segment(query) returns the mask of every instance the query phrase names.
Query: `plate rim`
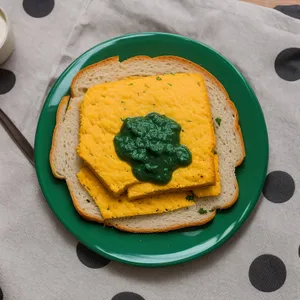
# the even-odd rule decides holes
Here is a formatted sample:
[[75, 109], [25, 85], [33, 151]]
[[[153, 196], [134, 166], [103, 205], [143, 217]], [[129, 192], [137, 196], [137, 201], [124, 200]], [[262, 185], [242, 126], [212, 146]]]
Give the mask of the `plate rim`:
[[[236, 72], [243, 82], [249, 93], [256, 103], [263, 122], [266, 140], [265, 149], [265, 160], [266, 162], [263, 171], [264, 179], [267, 173], [269, 160], [269, 143], [268, 132], [266, 123], [261, 105], [250, 84], [235, 66], [226, 58], [216, 50], [204, 43], [181, 35], [163, 32], [139, 32], [137, 33], [132, 33], [119, 36], [103, 41], [88, 49], [71, 62], [64, 70], [57, 79], [47, 94], [43, 103], [42, 109], [40, 111], [35, 134], [34, 149], [38, 149], [38, 137], [41, 133], [40, 132], [42, 117], [47, 105], [60, 82], [62, 78], [66, 76], [74, 66], [90, 52], [100, 47], [114, 43], [116, 41], [128, 38], [136, 38], [154, 35], [162, 35], [169, 36], [197, 44], [213, 52], [224, 60]], [[215, 250], [228, 241], [233, 235], [239, 231], [241, 227], [250, 216], [259, 201], [262, 190], [264, 184], [264, 180], [261, 181], [259, 188], [260, 193], [256, 197], [255, 201], [251, 202], [247, 210], [239, 220], [238, 224], [223, 238], [219, 240], [211, 246], [202, 251], [183, 258], [175, 259], [165, 262], [137, 262], [131, 259], [126, 259], [113, 255], [106, 251], [87, 241], [70, 226], [63, 219], [55, 213], [54, 205], [48, 199], [48, 194], [41, 179], [42, 175], [42, 171], [36, 166], [35, 168], [40, 188], [44, 197], [52, 211], [54, 215], [67, 230], [81, 243], [94, 252], [103, 256], [108, 259], [127, 264], [136, 266], [149, 267], [161, 267], [175, 265], [190, 261], [203, 256]], [[34, 158], [36, 162], [39, 156], [38, 151], [34, 151]]]

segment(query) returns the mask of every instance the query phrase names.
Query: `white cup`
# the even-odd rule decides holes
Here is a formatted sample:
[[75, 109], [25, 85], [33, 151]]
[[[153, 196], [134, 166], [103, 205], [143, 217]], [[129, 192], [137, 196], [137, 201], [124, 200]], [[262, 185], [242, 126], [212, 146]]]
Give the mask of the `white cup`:
[[11, 26], [7, 16], [3, 9], [0, 6], [0, 64], [7, 60], [13, 51], [14, 49], [14, 39]]

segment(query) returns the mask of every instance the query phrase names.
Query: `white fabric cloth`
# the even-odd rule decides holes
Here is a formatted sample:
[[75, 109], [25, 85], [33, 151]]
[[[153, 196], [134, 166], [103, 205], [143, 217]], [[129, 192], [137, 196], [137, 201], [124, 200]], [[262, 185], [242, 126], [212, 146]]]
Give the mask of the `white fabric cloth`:
[[[119, 292], [130, 291], [139, 294], [146, 300], [171, 299], [179, 300], [202, 299], [211, 300], [300, 299], [300, 260], [298, 255], [300, 222], [299, 213], [300, 209], [299, 194], [297, 187], [293, 199], [278, 205], [263, 199], [240, 231], [228, 242], [219, 249], [195, 261], [172, 267], [155, 269], [136, 268], [113, 262], [100, 269], [89, 269], [79, 261], [76, 254], [76, 240], [56, 219], [42, 195], [33, 168], [4, 130], [0, 128], [0, 284], [5, 300], [27, 300], [110, 299]], [[300, 180], [298, 151], [300, 147], [299, 131], [300, 127], [299, 93], [300, 89], [300, 80], [292, 82], [281, 79], [274, 70], [274, 61], [279, 52], [290, 47], [299, 47], [300, 35], [300, 22], [277, 11], [235, 1], [175, 0], [153, 1], [123, 0], [76, 0], [56, 1], [54, 10], [46, 18], [35, 19], [26, 14], [19, 1], [1, 0], [1, 4], [11, 20], [16, 38], [16, 50], [8, 61], [0, 67], [13, 71], [17, 79], [15, 87], [8, 93], [0, 96], [0, 106], [33, 144], [37, 120], [47, 91], [62, 71], [81, 53], [100, 42], [127, 33], [149, 31], [161, 31], [181, 34], [210, 45], [234, 63], [251, 83], [263, 109], [268, 127], [270, 147], [269, 171], [278, 170], [288, 171], [297, 184]], [[248, 273], [251, 262], [258, 256], [267, 253], [274, 254], [283, 260], [287, 269], [286, 283], [278, 290], [270, 294], [258, 291], [250, 283]]]

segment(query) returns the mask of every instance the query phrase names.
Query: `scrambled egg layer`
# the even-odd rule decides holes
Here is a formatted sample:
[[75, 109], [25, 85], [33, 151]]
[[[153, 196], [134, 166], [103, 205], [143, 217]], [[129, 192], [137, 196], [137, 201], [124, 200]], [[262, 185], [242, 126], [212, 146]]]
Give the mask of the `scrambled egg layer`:
[[[200, 186], [214, 184], [216, 179], [214, 165], [214, 149], [216, 143], [209, 100], [204, 79], [198, 74], [171, 74], [165, 75], [126, 79], [120, 81], [103, 84], [89, 88], [82, 102], [80, 112], [80, 125], [78, 155], [93, 169], [95, 173], [114, 195], [118, 196], [128, 188], [129, 198], [133, 199], [155, 194], [178, 190], [190, 190]], [[129, 117], [144, 116], [151, 112], [155, 112], [165, 115], [180, 124], [182, 128], [180, 142], [188, 147], [192, 154], [192, 162], [188, 167], [180, 168], [174, 171], [171, 181], [165, 185], [160, 185], [149, 183], [139, 182], [132, 173], [131, 168], [127, 163], [119, 159], [115, 151], [113, 141], [115, 135], [119, 132], [122, 125], [122, 119]]]
[[150, 197], [133, 201], [129, 201], [127, 196], [123, 195], [118, 198], [113, 197], [88, 167], [83, 167], [77, 175], [78, 179], [94, 200], [99, 208], [104, 219], [116, 218], [140, 215], [164, 213], [168, 211], [176, 210], [177, 209], [191, 206], [196, 204], [194, 202], [186, 200], [187, 193], [181, 192], [164, 194], [157, 196]]

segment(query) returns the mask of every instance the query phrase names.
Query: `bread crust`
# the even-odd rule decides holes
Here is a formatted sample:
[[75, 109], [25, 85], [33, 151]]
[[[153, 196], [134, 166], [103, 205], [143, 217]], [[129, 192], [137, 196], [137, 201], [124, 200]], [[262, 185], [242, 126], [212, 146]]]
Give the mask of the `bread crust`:
[[83, 77], [91, 71], [102, 67], [108, 65], [114, 64], [115, 63], [119, 63], [119, 56], [115, 56], [108, 58], [96, 63], [86, 67], [78, 72], [74, 77], [71, 83], [71, 96], [73, 97], [77, 97], [82, 95], [77, 95], [75, 90], [76, 82], [79, 78], [83, 76]]
[[49, 158], [50, 164], [51, 169], [54, 176], [59, 179], [65, 179], [64, 176], [60, 175], [55, 168], [54, 161], [54, 157], [57, 143], [57, 139], [58, 129], [60, 125], [61, 120], [62, 121], [65, 114], [70, 96], [64, 96], [61, 100], [58, 107], [56, 115], [56, 124], [54, 130], [52, 139], [52, 143], [51, 147], [50, 154]]
[[72, 186], [68, 179], [66, 179], [66, 183], [68, 187], [72, 200], [74, 206], [76, 210], [79, 214], [80, 216], [89, 221], [93, 221], [102, 224], [104, 220], [100, 217], [92, 214], [90, 213], [85, 212], [79, 204], [79, 202], [75, 195], [73, 191]]
[[120, 230], [133, 233], [159, 233], [171, 231], [189, 227], [198, 226], [204, 225], [205, 224], [209, 222], [215, 217], [216, 213], [216, 211], [213, 212], [207, 215], [207, 218], [200, 220], [197, 222], [189, 222], [172, 226], [156, 229], [151, 230], [142, 228], [137, 230], [130, 227], [130, 230], [128, 227], [117, 224], [111, 225], [110, 221], [105, 219], [104, 224], [108, 226], [112, 226]]
[[53, 174], [56, 178], [60, 179], [65, 180], [69, 190], [73, 204], [77, 212], [85, 219], [90, 221], [94, 221], [99, 223], [103, 223], [103, 218], [99, 218], [101, 217], [86, 212], [80, 207], [78, 199], [76, 198], [72, 188], [72, 184], [70, 182], [65, 176], [58, 174], [58, 173], [55, 167], [54, 161], [54, 157], [56, 149], [57, 141], [58, 130], [59, 128], [62, 124], [64, 115], [65, 115], [70, 97], [71, 96], [64, 96], [61, 100], [58, 107], [56, 115], [56, 123], [53, 135], [51, 148], [49, 157], [50, 165]]

